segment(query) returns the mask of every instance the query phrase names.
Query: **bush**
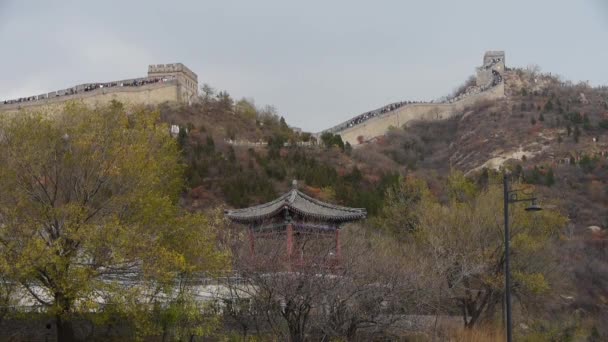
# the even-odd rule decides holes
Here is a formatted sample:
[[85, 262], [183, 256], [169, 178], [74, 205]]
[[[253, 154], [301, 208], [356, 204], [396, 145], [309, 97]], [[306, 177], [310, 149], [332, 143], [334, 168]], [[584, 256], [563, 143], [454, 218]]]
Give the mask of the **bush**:
[[344, 143], [340, 135], [338, 134], [333, 134], [329, 132], [326, 132], [321, 135], [321, 139], [326, 147], [330, 148], [333, 146], [337, 146], [342, 150], [344, 151]]

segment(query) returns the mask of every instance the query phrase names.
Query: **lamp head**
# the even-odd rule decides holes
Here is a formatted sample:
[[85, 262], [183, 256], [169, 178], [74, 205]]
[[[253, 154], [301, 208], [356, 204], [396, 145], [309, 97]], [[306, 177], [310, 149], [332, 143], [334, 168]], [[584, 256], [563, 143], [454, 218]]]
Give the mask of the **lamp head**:
[[526, 211], [530, 212], [534, 212], [543, 210], [543, 208], [539, 205], [537, 204], [536, 199], [533, 199], [531, 205], [525, 208]]

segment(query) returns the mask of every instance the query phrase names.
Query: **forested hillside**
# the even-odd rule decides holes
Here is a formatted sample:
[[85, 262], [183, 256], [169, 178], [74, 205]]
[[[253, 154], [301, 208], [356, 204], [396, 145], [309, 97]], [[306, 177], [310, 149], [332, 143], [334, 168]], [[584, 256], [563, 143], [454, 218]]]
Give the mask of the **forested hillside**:
[[[466, 176], [478, 193], [499, 183], [498, 173], [508, 169], [514, 180], [524, 186], [533, 185], [542, 206], [559, 211], [565, 219], [559, 231], [554, 232], [557, 241], [549, 250], [556, 263], [548, 263], [555, 273], [546, 276], [549, 280], [546, 299], [541, 305], [545, 321], [534, 328], [550, 332], [559, 339], [579, 334], [607, 336], [608, 331], [592, 322], [608, 318], [608, 266], [606, 242], [608, 219], [608, 89], [563, 81], [558, 76], [540, 73], [537, 68], [507, 70], [506, 76], [507, 97], [501, 100], [479, 103], [444, 121], [413, 123], [407, 127], [395, 128], [374, 142], [355, 147], [343, 144], [339, 136], [325, 135], [318, 141], [311, 134], [293, 131], [273, 107], [257, 108], [251, 100], [234, 101], [225, 91], [217, 93], [207, 85], [200, 102], [192, 107], [161, 107], [162, 120], [182, 127], [178, 139], [187, 168], [187, 184], [182, 201], [190, 210], [204, 210], [218, 206], [244, 207], [265, 202], [286, 191], [295, 178], [303, 191], [319, 199], [349, 206], [367, 208], [370, 218], [365, 224], [366, 228], [406, 242], [422, 218], [410, 210], [419, 206], [420, 193], [403, 186], [404, 179], [419, 181], [440, 204], [449, 206], [454, 195], [448, 185], [459, 172]], [[566, 323], [558, 327], [549, 322], [557, 317]]]

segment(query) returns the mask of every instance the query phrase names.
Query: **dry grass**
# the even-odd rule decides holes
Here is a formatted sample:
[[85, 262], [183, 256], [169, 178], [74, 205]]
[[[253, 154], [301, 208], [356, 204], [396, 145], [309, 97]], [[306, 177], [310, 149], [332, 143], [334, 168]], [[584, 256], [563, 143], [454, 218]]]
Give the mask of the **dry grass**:
[[471, 329], [463, 329], [453, 332], [448, 340], [452, 342], [481, 342], [498, 341], [502, 341], [506, 340], [504, 331], [502, 329], [491, 326], [484, 326]]

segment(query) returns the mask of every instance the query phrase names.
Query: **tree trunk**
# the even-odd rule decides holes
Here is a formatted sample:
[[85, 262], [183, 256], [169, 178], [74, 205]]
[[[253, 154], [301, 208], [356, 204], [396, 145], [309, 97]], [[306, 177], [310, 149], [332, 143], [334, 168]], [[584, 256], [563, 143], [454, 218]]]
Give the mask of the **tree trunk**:
[[56, 315], [57, 337], [57, 342], [71, 342], [75, 341], [73, 326], [71, 320], [64, 320], [60, 315]]

